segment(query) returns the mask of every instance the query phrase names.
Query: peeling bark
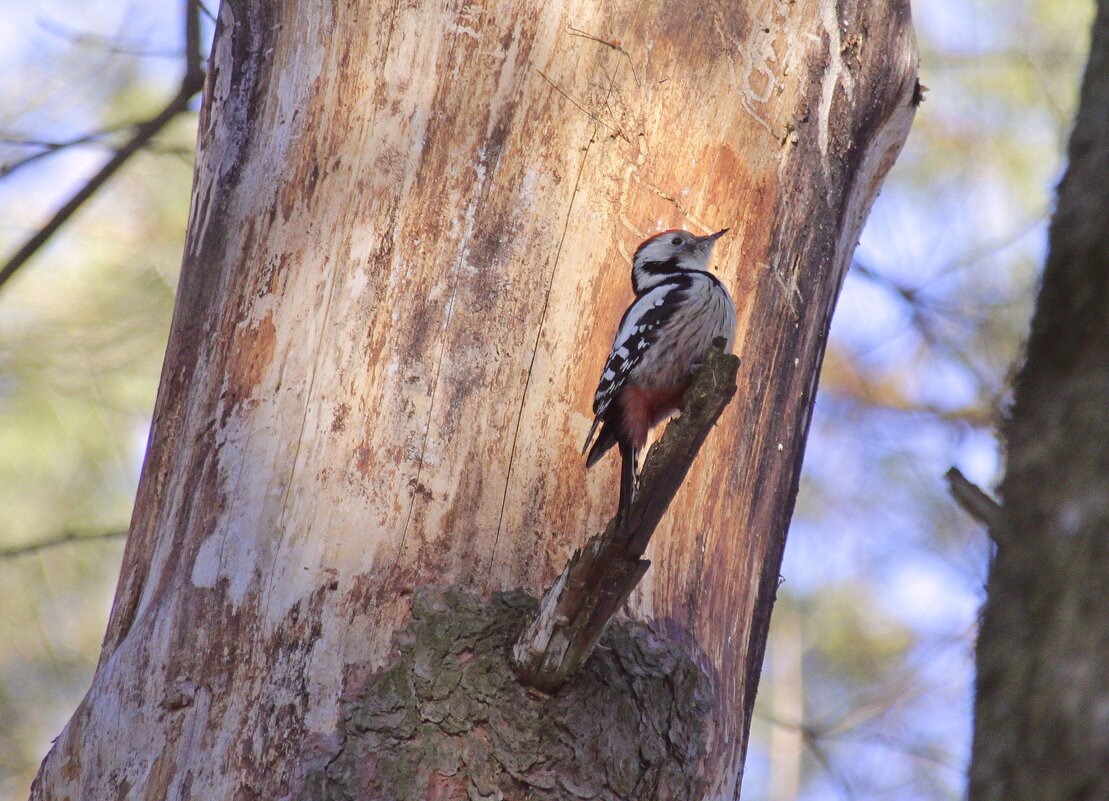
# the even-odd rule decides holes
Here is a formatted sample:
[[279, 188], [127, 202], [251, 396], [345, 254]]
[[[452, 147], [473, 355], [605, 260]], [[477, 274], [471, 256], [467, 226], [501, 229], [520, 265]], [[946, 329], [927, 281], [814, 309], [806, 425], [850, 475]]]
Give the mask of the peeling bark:
[[990, 571], [978, 645], [974, 737], [969, 796], [972, 801], [1092, 801], [1109, 798], [1109, 492], [1109, 415], [1105, 414], [1109, 379], [1109, 87], [1109, 2], [1100, 0], [1093, 30], [1092, 46], [1049, 237], [1049, 251], [1024, 363], [1016, 379], [1012, 412], [1003, 429], [1008, 447], [1001, 508], [991, 531], [998, 546]]
[[350, 675], [396, 664], [396, 632], [409, 624], [412, 589], [447, 585], [481, 600], [514, 587], [538, 594], [615, 506], [615, 459], [587, 473], [577, 450], [589, 424], [589, 400], [621, 310], [627, 305], [630, 250], [656, 226], [734, 230], [716, 249], [716, 268], [738, 302], [739, 388], [646, 553], [654, 567], [629, 602], [629, 614], [702, 659], [714, 682], [702, 767], [706, 799], [733, 799], [738, 786], [751, 708], [831, 310], [864, 217], [912, 122], [915, 57], [907, 3], [766, 1], [698, 7], [662, 0], [640, 3], [242, 3], [221, 5], [200, 123], [198, 161], [180, 288], [144, 470], [112, 615], [92, 688], [42, 764], [35, 798], [285, 798], [301, 794], [310, 748], [338, 732]]

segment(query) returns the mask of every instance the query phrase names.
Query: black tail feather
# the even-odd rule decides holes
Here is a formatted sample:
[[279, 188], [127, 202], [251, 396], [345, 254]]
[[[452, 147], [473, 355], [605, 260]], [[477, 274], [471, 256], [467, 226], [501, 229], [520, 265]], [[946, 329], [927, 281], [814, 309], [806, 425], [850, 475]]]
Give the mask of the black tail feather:
[[622, 461], [620, 479], [620, 492], [618, 505], [616, 529], [618, 531], [624, 527], [635, 494], [637, 479], [636, 453], [631, 444], [622, 441], [618, 444]]
[[586, 461], [587, 468], [591, 467], [610, 449], [617, 443], [616, 431], [618, 430], [618, 424], [605, 418], [600, 433], [589, 451]]
[[618, 412], [605, 418], [599, 434], [589, 450], [586, 462], [587, 468], [592, 466], [615, 445], [619, 445], [619, 450], [622, 460], [620, 478], [620, 492], [617, 513], [617, 530], [623, 528], [634, 497], [638, 480], [637, 455], [631, 443], [623, 441], [618, 432], [622, 429]]

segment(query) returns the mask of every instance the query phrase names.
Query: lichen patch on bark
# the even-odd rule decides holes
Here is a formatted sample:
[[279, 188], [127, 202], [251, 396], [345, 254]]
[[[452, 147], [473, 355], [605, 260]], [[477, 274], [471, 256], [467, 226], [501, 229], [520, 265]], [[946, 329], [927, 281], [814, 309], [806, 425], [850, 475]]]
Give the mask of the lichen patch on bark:
[[550, 697], [529, 692], [515, 678], [508, 663], [508, 650], [536, 600], [521, 592], [500, 594], [487, 604], [454, 591], [422, 590], [414, 596], [410, 625], [397, 636], [398, 658], [357, 687], [347, 687], [336, 745], [309, 769], [300, 797], [303, 801], [318, 799], [541, 799], [551, 801], [566, 799], [699, 799], [705, 788], [699, 763], [704, 758], [712, 698], [711, 681], [681, 644], [662, 639], [643, 623], [614, 622], [585, 669], [560, 691]]

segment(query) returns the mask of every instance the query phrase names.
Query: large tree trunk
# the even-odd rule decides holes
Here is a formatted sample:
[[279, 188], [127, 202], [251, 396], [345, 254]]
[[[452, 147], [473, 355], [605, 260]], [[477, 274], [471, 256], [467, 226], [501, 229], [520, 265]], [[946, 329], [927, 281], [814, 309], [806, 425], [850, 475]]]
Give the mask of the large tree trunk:
[[[915, 55], [907, 2], [604, 3], [417, 3], [407, 4], [223, 3], [200, 125], [200, 149], [180, 292], [141, 486], [112, 616], [92, 688], [44, 763], [34, 793], [41, 798], [465, 797], [602, 791], [612, 798], [734, 797], [820, 361], [835, 297], [869, 207], [914, 115]], [[630, 250], [659, 225], [734, 230], [717, 248], [716, 267], [739, 305], [740, 393], [712, 435], [647, 555], [654, 563], [628, 610], [653, 628], [619, 626], [588, 670], [551, 700], [528, 696], [502, 674], [505, 640], [527, 601], [493, 593], [518, 587], [537, 595], [616, 506], [615, 458], [587, 474], [580, 455], [595, 381], [629, 291]], [[565, 720], [547, 741], [520, 720]]]
[[977, 654], [978, 672], [970, 798], [974, 801], [1089, 801], [1109, 799], [1109, 377], [1109, 80], [1109, 2], [1100, 0], [1090, 54], [1068, 152], [1069, 162], [1050, 229], [1048, 256], [1024, 365], [1017, 379], [1011, 415], [1005, 426], [1008, 453], [1000, 519], [991, 532], [999, 545], [990, 573]]

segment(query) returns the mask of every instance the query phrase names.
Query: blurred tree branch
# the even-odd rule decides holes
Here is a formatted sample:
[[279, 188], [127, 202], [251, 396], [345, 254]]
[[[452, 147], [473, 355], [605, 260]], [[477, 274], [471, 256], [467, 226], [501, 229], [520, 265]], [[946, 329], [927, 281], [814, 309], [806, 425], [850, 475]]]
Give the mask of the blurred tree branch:
[[[134, 154], [144, 147], [177, 116], [188, 109], [189, 102], [202, 89], [204, 78], [202, 55], [200, 51], [200, 28], [199, 17], [201, 10], [199, 0], [185, 0], [184, 22], [185, 32], [185, 71], [178, 90], [161, 111], [150, 118], [134, 125], [134, 133], [98, 171], [59, 208], [55, 213], [0, 269], [0, 288], [56, 234], [81, 206], [91, 198]], [[58, 152], [59, 147], [46, 152]], [[75, 139], [74, 144], [82, 143]]]
[[115, 37], [81, 31], [55, 20], [39, 18], [36, 22], [42, 30], [77, 45], [86, 46], [111, 53], [151, 58], [166, 58], [181, 59], [184, 55], [181, 51], [151, 50], [134, 41], [129, 42]]
[[0, 136], [0, 143], [28, 147], [39, 147], [43, 149], [38, 151], [13, 162], [0, 165], [0, 178], [7, 177], [22, 168], [42, 158], [68, 148], [97, 143], [106, 136], [125, 130], [132, 130], [142, 123], [130, 122], [87, 133], [69, 140], [51, 142], [22, 137], [6, 132]]
[[127, 537], [127, 529], [119, 529], [87, 534], [76, 532], [65, 532], [57, 536], [37, 542], [8, 547], [0, 549], [0, 560], [6, 560], [30, 555], [67, 544], [80, 544]]
[[[983, 260], [1014, 243], [1043, 222], [1041, 215], [1021, 223], [1004, 236], [974, 251], [965, 258], [947, 265], [925, 284], [909, 285], [855, 258], [850, 271], [895, 298], [907, 311], [911, 328], [918, 334], [925, 346], [939, 356], [959, 364], [975, 382], [975, 402], [952, 408], [948, 408], [919, 400], [910, 389], [893, 381], [877, 379], [855, 364], [852, 358], [835, 359], [835, 352], [830, 350], [831, 366], [823, 380], [842, 391], [871, 405], [883, 406], [892, 410], [924, 413], [941, 420], [965, 422], [980, 428], [993, 426], [1010, 382], [988, 363], [981, 363], [973, 345], [951, 330], [952, 325], [966, 332], [981, 325], [981, 302], [971, 307], [933, 296], [928, 289], [930, 283]], [[1009, 302], [1006, 298], [997, 304]]]
[[[924, 415], [939, 421], [965, 424], [977, 428], [990, 428], [996, 421], [997, 399], [983, 389], [984, 382], [980, 381], [974, 402], [970, 403], [946, 406], [919, 398], [914, 391], [897, 377], [872, 376], [851, 353], [839, 346], [828, 349], [822, 379], [822, 392], [829, 397], [897, 413]], [[957, 360], [959, 355], [944, 350], [944, 355]]]
[[[0, 134], [0, 144], [8, 144], [24, 147], [36, 147], [41, 149], [15, 161], [0, 165], [0, 178], [5, 178], [24, 167], [59, 151], [75, 147], [96, 147], [105, 148], [118, 153], [121, 147], [103, 140], [106, 136], [122, 131], [134, 131], [142, 122], [125, 123], [85, 134], [68, 140], [52, 141], [19, 137], [8, 133]], [[152, 152], [174, 155], [187, 155], [193, 152], [182, 147], [163, 147], [149, 142], [144, 149]]]
[[952, 495], [961, 508], [977, 521], [987, 526], [992, 536], [997, 537], [1002, 530], [1001, 521], [1001, 509], [997, 502], [979, 487], [966, 478], [958, 468], [952, 466], [945, 475]]

